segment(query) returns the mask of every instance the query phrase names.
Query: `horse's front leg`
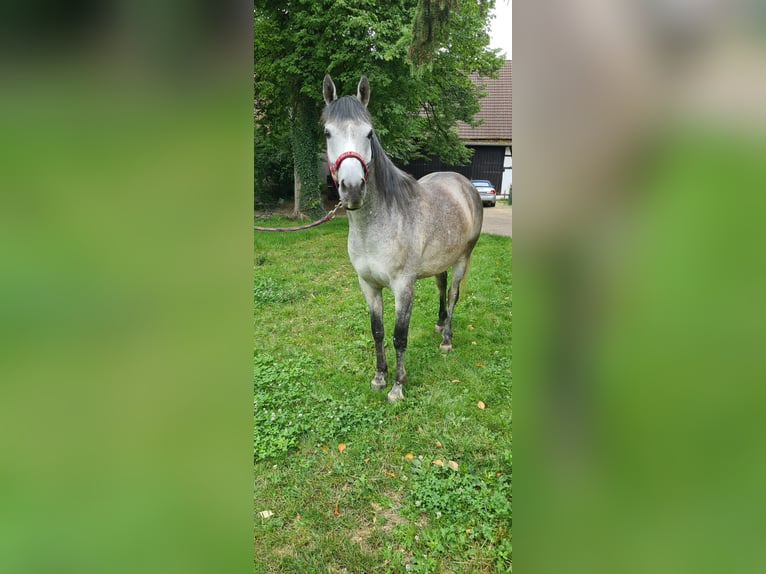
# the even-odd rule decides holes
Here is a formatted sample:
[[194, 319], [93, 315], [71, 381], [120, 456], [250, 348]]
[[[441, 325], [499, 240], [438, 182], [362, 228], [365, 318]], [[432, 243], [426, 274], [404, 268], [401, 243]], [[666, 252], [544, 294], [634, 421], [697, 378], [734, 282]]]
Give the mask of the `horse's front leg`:
[[371, 330], [375, 344], [376, 356], [376, 373], [370, 384], [372, 390], [380, 390], [386, 387], [385, 377], [387, 370], [387, 364], [384, 347], [383, 301], [381, 288], [369, 284], [360, 277], [359, 282], [367, 303], [370, 315]]
[[395, 300], [395, 310], [396, 314], [393, 341], [396, 354], [396, 376], [394, 385], [392, 389], [388, 394], [388, 400], [391, 402], [404, 398], [402, 390], [404, 384], [406, 380], [406, 373], [404, 363], [404, 357], [407, 345], [408, 331], [412, 308], [414, 284], [414, 279], [395, 286], [393, 288]]

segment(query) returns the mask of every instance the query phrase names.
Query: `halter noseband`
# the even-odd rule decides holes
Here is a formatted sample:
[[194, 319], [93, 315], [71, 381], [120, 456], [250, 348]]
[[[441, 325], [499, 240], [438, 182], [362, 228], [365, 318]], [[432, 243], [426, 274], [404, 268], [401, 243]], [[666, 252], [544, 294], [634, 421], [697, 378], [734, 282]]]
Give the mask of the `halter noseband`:
[[364, 170], [364, 181], [368, 182], [369, 172], [368, 165], [360, 154], [354, 151], [346, 151], [338, 156], [333, 166], [330, 161], [328, 156], [328, 167], [335, 186], [338, 187], [337, 174], [341, 164], [345, 159], [354, 158], [359, 160]]

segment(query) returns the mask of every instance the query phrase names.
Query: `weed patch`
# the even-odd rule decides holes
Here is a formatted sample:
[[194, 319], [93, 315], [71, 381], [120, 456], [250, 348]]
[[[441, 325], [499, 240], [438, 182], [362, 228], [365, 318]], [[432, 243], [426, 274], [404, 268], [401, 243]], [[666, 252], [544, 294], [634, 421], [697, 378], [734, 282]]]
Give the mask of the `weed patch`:
[[270, 355], [256, 355], [254, 361], [254, 457], [256, 461], [272, 459], [297, 448], [302, 438], [308, 437], [317, 446], [341, 439], [359, 431], [382, 426], [385, 413], [382, 406], [365, 405], [358, 395], [351, 395], [347, 390], [339, 397], [323, 394], [321, 389], [311, 384], [315, 369], [309, 356], [303, 355], [282, 359], [278, 362]]
[[297, 291], [288, 283], [279, 281], [272, 277], [255, 276], [253, 292], [254, 296], [254, 303], [256, 310], [260, 305], [276, 303], [288, 303], [294, 301], [297, 297]]

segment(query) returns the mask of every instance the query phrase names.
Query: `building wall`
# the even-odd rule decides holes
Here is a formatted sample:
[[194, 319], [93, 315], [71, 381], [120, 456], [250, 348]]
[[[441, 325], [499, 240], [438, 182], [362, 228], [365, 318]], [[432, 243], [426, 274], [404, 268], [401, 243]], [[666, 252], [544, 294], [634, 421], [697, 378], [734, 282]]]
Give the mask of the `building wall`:
[[503, 168], [503, 174], [501, 188], [498, 192], [503, 197], [510, 195], [512, 184], [512, 149], [510, 145], [505, 148], [505, 154]]
[[440, 159], [433, 157], [423, 160], [415, 160], [407, 164], [401, 164], [397, 162], [398, 167], [418, 178], [436, 171], [454, 171], [462, 174], [469, 179], [483, 179], [491, 181], [500, 196], [507, 196], [509, 191], [510, 183], [506, 184], [508, 180], [508, 172], [511, 168], [506, 166], [510, 159], [510, 146], [497, 145], [491, 146], [467, 146], [475, 150], [470, 163], [464, 166], [456, 166], [443, 163]]

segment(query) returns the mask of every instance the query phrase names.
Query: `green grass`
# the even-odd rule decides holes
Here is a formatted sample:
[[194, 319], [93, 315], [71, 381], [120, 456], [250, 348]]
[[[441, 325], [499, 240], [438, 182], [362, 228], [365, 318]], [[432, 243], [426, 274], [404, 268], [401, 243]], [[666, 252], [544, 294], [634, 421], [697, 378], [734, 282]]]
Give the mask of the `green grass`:
[[[417, 282], [406, 359], [408, 377], [404, 401], [388, 405], [385, 393], [369, 390], [375, 361], [366, 305], [346, 252], [347, 220], [338, 218], [320, 227], [295, 233], [254, 233], [254, 345], [255, 571], [276, 573], [511, 572], [511, 419], [511, 238], [483, 235], [477, 245], [453, 320], [453, 352], [446, 356], [439, 351], [440, 336], [434, 332], [439, 297], [432, 278]], [[389, 364], [389, 389], [395, 364], [391, 338], [393, 331], [393, 296], [384, 291], [386, 342]], [[258, 220], [258, 225], [287, 225], [285, 219]], [[262, 510], [274, 513], [268, 518], [260, 517]], [[449, 460], [458, 463], [457, 471], [449, 467]]]

